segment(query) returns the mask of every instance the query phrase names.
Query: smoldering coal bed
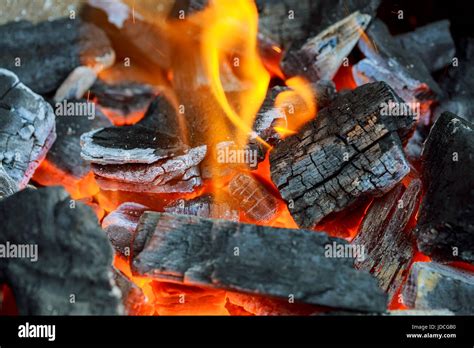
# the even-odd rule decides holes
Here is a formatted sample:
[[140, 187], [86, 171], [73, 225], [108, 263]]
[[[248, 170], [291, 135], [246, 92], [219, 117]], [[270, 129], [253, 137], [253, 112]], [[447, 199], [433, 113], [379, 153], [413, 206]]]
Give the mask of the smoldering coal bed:
[[27, 315], [327, 315], [346, 313], [365, 315], [422, 314], [474, 314], [474, 143], [473, 120], [474, 32], [458, 8], [428, 1], [406, 4], [385, 0], [303, 1], [163, 1], [152, 6], [145, 2], [92, 0], [62, 5], [55, 1], [15, 1], [0, 12], [0, 258], [0, 313]]

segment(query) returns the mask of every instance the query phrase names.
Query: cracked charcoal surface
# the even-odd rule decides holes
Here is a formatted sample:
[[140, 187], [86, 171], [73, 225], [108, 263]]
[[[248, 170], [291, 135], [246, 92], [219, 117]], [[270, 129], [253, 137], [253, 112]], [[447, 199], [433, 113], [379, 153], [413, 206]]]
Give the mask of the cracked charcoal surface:
[[442, 261], [455, 260], [462, 260], [474, 263], [474, 179], [472, 175], [474, 171], [474, 128], [473, 124], [453, 114], [447, 112], [442, 114], [433, 126], [424, 147], [422, 156], [423, 174], [423, 181], [425, 185], [425, 193], [420, 209], [417, 227], [415, 232], [419, 249], [436, 260]]
[[[332, 243], [347, 243], [340, 239], [328, 237], [326, 233], [303, 230], [280, 229], [221, 220], [213, 220], [192, 216], [146, 212], [141, 219], [134, 239], [132, 268], [134, 273], [164, 280], [172, 280], [189, 284], [278, 297], [287, 299], [290, 293], [294, 295], [295, 301], [347, 309], [374, 312], [384, 312], [386, 307], [386, 297], [367, 272], [356, 271], [353, 267], [351, 259], [325, 257], [325, 245]], [[235, 256], [235, 248], [239, 249], [239, 255]]]
[[[22, 82], [38, 94], [45, 94], [54, 92], [74, 69], [81, 65], [94, 64], [96, 57], [102, 57], [113, 53], [108, 37], [99, 28], [89, 23], [83, 22], [79, 19], [70, 20], [69, 17], [52, 21], [45, 21], [38, 24], [33, 24], [25, 21], [13, 22], [0, 26], [0, 50], [2, 54], [0, 58], [0, 66], [11, 70], [17, 74]], [[16, 58], [20, 58], [21, 65], [17, 66]]]
[[6, 172], [15, 182], [19, 189], [24, 188], [40, 163], [45, 157], [56, 137], [55, 130], [55, 116], [50, 105], [45, 102], [42, 97], [36, 94], [23, 84], [14, 73], [0, 68], [0, 160]]
[[421, 310], [433, 310], [440, 309], [449, 310], [458, 315], [470, 315], [474, 314], [474, 304], [472, 300], [474, 296], [474, 274], [435, 262], [415, 262], [412, 267], [407, 281], [404, 285], [402, 294], [406, 304], [410, 307]]
[[365, 260], [355, 260], [355, 265], [357, 269], [369, 271], [378, 279], [380, 287], [389, 294], [390, 298], [394, 295], [403, 281], [410, 265], [414, 254], [414, 237], [411, 230], [404, 230], [416, 209], [422, 186], [420, 180], [414, 178], [405, 190], [401, 183], [384, 196], [374, 201], [369, 208], [360, 226], [358, 233], [352, 242], [353, 245], [365, 247]]
[[320, 111], [316, 119], [307, 124], [298, 134], [287, 138], [278, 144], [270, 154], [271, 175], [283, 198], [288, 204], [290, 212], [299, 226], [307, 228], [313, 227], [326, 216], [334, 212], [341, 211], [365, 196], [380, 196], [389, 191], [409, 173], [409, 166], [402, 149], [402, 141], [406, 141], [414, 122], [413, 116], [390, 117], [381, 115], [380, 107], [381, 103], [400, 102], [400, 98], [383, 81], [359, 87], [353, 91], [337, 97], [330, 106]]
[[[70, 207], [71, 199], [63, 189], [58, 187], [50, 187], [34, 190], [28, 188], [0, 201], [0, 218], [2, 225], [0, 232], [0, 243], [23, 244], [38, 245], [38, 259], [34, 263], [28, 258], [9, 258], [0, 260], [0, 280], [12, 287], [20, 315], [115, 315], [120, 313], [118, 289], [112, 285], [112, 249], [105, 235], [98, 225], [96, 216], [90, 208], [77, 201], [75, 208]], [[75, 303], [70, 303], [70, 294], [75, 294]]]

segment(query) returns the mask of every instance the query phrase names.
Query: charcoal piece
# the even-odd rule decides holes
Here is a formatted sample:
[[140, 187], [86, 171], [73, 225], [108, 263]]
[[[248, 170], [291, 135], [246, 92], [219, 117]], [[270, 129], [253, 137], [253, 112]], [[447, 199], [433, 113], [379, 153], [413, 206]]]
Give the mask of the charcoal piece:
[[363, 36], [359, 43], [359, 47], [367, 58], [363, 60], [354, 66], [354, 77], [358, 85], [371, 81], [385, 81], [407, 102], [413, 101], [413, 96], [420, 101], [427, 101], [435, 99], [442, 95], [442, 91], [431, 75], [429, 70], [421, 59], [407, 50], [403, 49], [400, 44], [395, 38], [391, 36], [387, 27], [382, 21], [375, 19], [367, 29], [367, 36]]
[[474, 160], [473, 156], [474, 148], [474, 128], [472, 124], [450, 113], [446, 112], [442, 114], [433, 126], [424, 147], [422, 156], [423, 180], [426, 187], [419, 213], [417, 226], [415, 232], [419, 249], [424, 253], [439, 261], [460, 260], [474, 262], [474, 226], [473, 222], [474, 210]]
[[226, 295], [229, 302], [233, 305], [241, 307], [247, 313], [258, 316], [299, 316], [316, 315], [321, 313], [323, 309], [317, 306], [290, 302], [287, 300], [271, 298], [262, 296], [258, 296], [231, 292], [227, 292]]
[[415, 262], [412, 267], [408, 279], [403, 288], [402, 294], [405, 304], [410, 307], [421, 310], [448, 310], [453, 312], [457, 315], [470, 315], [474, 314], [474, 305], [472, 299], [474, 296], [474, 274], [472, 273], [434, 262]]
[[10, 70], [17, 74], [21, 81], [35, 92], [39, 94], [45, 94], [53, 92], [57, 89], [74, 69], [80, 66], [88, 66], [109, 65], [114, 52], [107, 37], [103, 31], [94, 25], [75, 19], [64, 18], [51, 21], [45, 21], [35, 25], [25, 21], [8, 23], [0, 27], [0, 49], [3, 53], [0, 57], [0, 66]]
[[316, 35], [335, 23], [343, 19], [348, 15], [356, 11], [373, 16], [380, 4], [380, 0], [335, 0], [313, 1], [305, 0], [301, 1], [289, 0], [278, 1], [268, 0], [257, 0], [257, 5], [259, 12], [259, 31], [261, 35], [271, 37], [282, 48], [287, 49], [291, 47], [298, 47], [309, 37]]
[[455, 53], [455, 44], [450, 32], [450, 24], [449, 20], [442, 20], [417, 28], [415, 31], [395, 36], [395, 38], [405, 50], [417, 55], [420, 60], [422, 60], [431, 73], [443, 68], [451, 63]]
[[162, 159], [181, 154], [187, 148], [178, 137], [161, 132], [154, 128], [145, 127], [139, 123], [133, 126], [113, 127], [105, 128], [86, 133], [81, 136], [81, 142], [82, 150], [81, 155], [84, 159], [93, 163], [106, 165], [111, 164], [120, 164], [131, 163], [150, 164]]
[[151, 86], [137, 83], [129, 83], [109, 84], [103, 81], [97, 80], [90, 90], [97, 104], [116, 117], [122, 119], [124, 124], [130, 116], [131, 117], [136, 113], [147, 109], [152, 101], [155, 99], [155, 91]]
[[179, 115], [176, 111], [173, 106], [166, 98], [163, 94], [160, 94], [151, 102], [145, 114], [144, 118], [139, 123], [146, 127], [160, 129], [165, 130], [169, 134], [179, 137], [183, 135], [183, 131], [180, 127], [179, 120]]
[[268, 222], [275, 216], [278, 210], [278, 200], [269, 192], [268, 192], [264, 186], [250, 175], [245, 173], [239, 173], [233, 177], [229, 183], [228, 188], [229, 194], [235, 205], [241, 211], [251, 220], [258, 222]]
[[20, 190], [25, 187], [40, 163], [45, 157], [55, 139], [55, 117], [51, 106], [44, 101], [42, 97], [36, 94], [23, 84], [14, 73], [0, 68], [0, 161], [6, 172], [14, 181]]
[[355, 268], [368, 271], [378, 279], [380, 287], [389, 294], [389, 299], [393, 296], [400, 286], [411, 263], [414, 253], [414, 238], [411, 230], [406, 230], [407, 225], [417, 206], [422, 189], [421, 180], [413, 179], [405, 190], [402, 184], [397, 185], [393, 190], [383, 197], [374, 200], [363, 219], [357, 235], [351, 243], [363, 249], [365, 254], [363, 260], [355, 259]]
[[174, 192], [192, 192], [196, 186], [200, 186], [202, 182], [198, 165], [206, 157], [207, 147], [204, 145], [199, 147], [193, 148], [178, 156], [157, 161], [149, 164], [137, 163], [113, 164], [103, 165], [93, 163], [91, 167], [94, 173], [99, 186], [107, 190], [119, 190], [137, 192], [171, 193]]
[[9, 196], [15, 193], [18, 189], [16, 182], [11, 178], [0, 163], [0, 200]]
[[[285, 124], [288, 117], [285, 108], [288, 105], [283, 105], [280, 108], [275, 106], [276, 99], [280, 93], [291, 90], [289, 87], [275, 86], [268, 91], [265, 99], [255, 119], [253, 129], [258, 136], [270, 144], [274, 144], [280, 137], [274, 128], [279, 122]], [[329, 105], [336, 96], [336, 90], [333, 81], [321, 80], [310, 84], [315, 100], [316, 105], [319, 110]], [[301, 98], [295, 99], [295, 104], [291, 105], [293, 110], [299, 110], [302, 106], [298, 104], [304, 102]], [[253, 138], [251, 141], [256, 142]]]
[[101, 225], [115, 250], [119, 253], [127, 257], [130, 255], [130, 251], [131, 241], [141, 216], [145, 211], [150, 210], [148, 207], [137, 203], [127, 202], [120, 205], [119, 207], [104, 218]]
[[[66, 174], [72, 176], [77, 179], [81, 179], [89, 173], [90, 169], [90, 164], [79, 156], [81, 152], [80, 138], [83, 134], [99, 128], [111, 126], [111, 123], [94, 104], [84, 99], [79, 100], [68, 100], [67, 104], [59, 103], [55, 104], [56, 112], [56, 131], [57, 137], [55, 142], [48, 153], [46, 159]], [[70, 108], [73, 113], [58, 113], [58, 107], [63, 109]]]
[[[71, 209], [71, 199], [63, 189], [58, 187], [50, 187], [33, 190], [28, 188], [0, 201], [0, 218], [2, 222], [2, 229], [0, 235], [0, 244], [4, 247], [1, 252], [10, 252], [9, 257], [3, 257], [0, 266], [0, 281], [9, 285], [13, 290], [20, 315], [116, 315], [120, 313], [118, 289], [112, 285], [112, 249], [105, 235], [98, 225], [96, 217], [90, 208], [78, 202]], [[75, 295], [75, 303], [70, 303], [71, 295]], [[13, 256], [12, 251], [16, 249], [20, 252]], [[23, 245], [27, 248], [17, 249]]]
[[[53, 98], [54, 102], [60, 102], [64, 100], [71, 99], [78, 99], [82, 98], [94, 83], [97, 77], [98, 72], [99, 68], [84, 66], [79, 66], [72, 71], [57, 90]], [[115, 59], [112, 55], [105, 64], [107, 66], [112, 66]]]
[[328, 80], [333, 79], [343, 62], [353, 49], [362, 34], [371, 20], [371, 16], [361, 13], [357, 11], [327, 28], [316, 36], [310, 39], [298, 50], [291, 50], [284, 58], [282, 64], [282, 68], [286, 76], [292, 76], [301, 75], [312, 81], [317, 81], [321, 79]]
[[113, 268], [113, 278], [116, 285], [120, 290], [121, 294], [122, 301], [125, 311], [127, 315], [140, 315], [146, 314], [150, 315], [154, 312], [143, 313], [143, 309], [148, 306], [146, 306], [147, 299], [143, 291], [136, 285], [122, 272], [114, 267]]
[[216, 219], [222, 219], [234, 221], [239, 221], [239, 216], [238, 211], [232, 209], [232, 207], [226, 202], [219, 202], [216, 198], [209, 194], [208, 194], [189, 200], [180, 199], [164, 207], [164, 212], [173, 214], [190, 215]]
[[402, 151], [402, 142], [406, 141], [414, 124], [414, 116], [406, 115], [396, 117], [384, 116], [382, 105], [386, 105], [390, 102], [399, 102], [400, 98], [383, 82], [363, 85], [352, 91], [339, 96], [329, 106], [319, 112], [317, 118], [309, 123], [295, 135], [289, 137], [277, 144], [270, 154], [271, 176], [282, 197], [287, 203], [291, 214], [300, 227], [313, 227], [326, 216], [332, 213], [341, 211], [347, 207], [369, 196], [381, 196], [390, 190], [409, 173], [409, 165]]
[[187, 215], [176, 215], [147, 212], [141, 218], [133, 244], [133, 254], [132, 270], [135, 274], [170, 281], [282, 298], [287, 299], [293, 294], [295, 301], [312, 304], [372, 312], [384, 312], [386, 304], [386, 298], [374, 281], [367, 273], [354, 270], [350, 259], [325, 257], [325, 249], [332, 243], [346, 244], [344, 240], [328, 237], [325, 233], [303, 230], [280, 229], [221, 220], [213, 220]]

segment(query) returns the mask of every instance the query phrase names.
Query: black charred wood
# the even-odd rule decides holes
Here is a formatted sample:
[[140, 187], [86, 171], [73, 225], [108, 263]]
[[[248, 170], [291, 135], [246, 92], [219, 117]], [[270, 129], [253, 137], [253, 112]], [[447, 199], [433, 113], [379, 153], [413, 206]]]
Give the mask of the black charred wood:
[[[105, 235], [98, 225], [96, 217], [90, 208], [77, 201], [73, 208], [71, 199], [62, 188], [50, 187], [35, 190], [28, 188], [0, 201], [0, 218], [2, 222], [2, 229], [0, 233], [0, 241], [3, 251], [12, 249], [12, 245], [30, 247], [30, 255], [3, 257], [0, 266], [0, 282], [8, 284], [13, 291], [20, 315], [119, 315], [119, 297], [117, 288], [112, 286], [112, 249]], [[37, 248], [36, 261], [31, 248]]]
[[474, 160], [474, 135], [472, 123], [464, 120], [451, 113], [446, 112], [442, 114], [433, 126], [424, 147], [422, 156], [423, 176], [426, 191], [420, 209], [416, 231], [418, 246], [420, 250], [438, 261], [459, 260], [474, 262], [474, 225], [473, 221], [474, 211]]
[[41, 94], [53, 93], [63, 82], [74, 69], [80, 66], [91, 66], [96, 64], [101, 60], [105, 62], [113, 59], [114, 53], [107, 37], [103, 31], [94, 25], [75, 19], [64, 18], [51, 21], [45, 21], [38, 24], [34, 24], [27, 22], [11, 22], [0, 26], [0, 66], [10, 70], [17, 74], [22, 82], [35, 92]]
[[300, 227], [313, 227], [326, 216], [332, 213], [341, 211], [350, 205], [368, 196], [381, 196], [389, 191], [409, 173], [409, 165], [402, 151], [402, 142], [406, 141], [414, 124], [414, 117], [407, 115], [396, 117], [382, 115], [381, 105], [391, 102], [399, 103], [400, 99], [387, 84], [380, 82], [364, 85], [352, 91], [337, 97], [330, 106], [320, 111], [316, 119], [310, 122], [295, 135], [289, 137], [277, 144], [270, 154], [271, 175], [283, 198], [287, 202], [290, 212]]
[[134, 240], [132, 269], [134, 273], [168, 281], [181, 282], [203, 286], [277, 297], [288, 299], [293, 295], [295, 301], [319, 305], [374, 312], [385, 312], [386, 298], [374, 281], [367, 273], [354, 270], [351, 259], [325, 257], [325, 246], [334, 243], [347, 243], [343, 240], [328, 237], [325, 233], [302, 230], [279, 229], [222, 220], [212, 220], [186, 215], [176, 215], [146, 212], [142, 217]]
[[437, 71], [452, 63], [452, 60], [455, 54], [455, 44], [450, 32], [450, 24], [449, 20], [442, 20], [417, 28], [415, 31], [399, 35], [395, 37], [404, 49], [418, 56], [419, 59], [424, 62], [428, 69], [432, 72]]
[[392, 297], [403, 282], [415, 252], [414, 247], [414, 237], [410, 228], [407, 231], [407, 225], [417, 208], [422, 187], [421, 181], [413, 178], [406, 190], [402, 184], [397, 185], [394, 189], [383, 197], [374, 200], [366, 214], [359, 229], [358, 233], [351, 244], [364, 249], [364, 258], [355, 260], [355, 268], [371, 272], [378, 279], [380, 287]]

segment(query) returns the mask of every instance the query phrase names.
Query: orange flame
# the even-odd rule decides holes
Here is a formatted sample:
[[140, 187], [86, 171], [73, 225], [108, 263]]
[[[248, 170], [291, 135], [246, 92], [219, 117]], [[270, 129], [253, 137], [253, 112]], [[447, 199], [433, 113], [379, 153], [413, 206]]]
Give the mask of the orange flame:
[[292, 89], [281, 92], [277, 97], [275, 101], [275, 106], [285, 112], [286, 116], [286, 125], [279, 124], [274, 128], [280, 135], [283, 138], [289, 135], [296, 134], [301, 127], [316, 116], [316, 103], [314, 94], [309, 83], [304, 79], [300, 77], [292, 77], [285, 81], [285, 84]]

